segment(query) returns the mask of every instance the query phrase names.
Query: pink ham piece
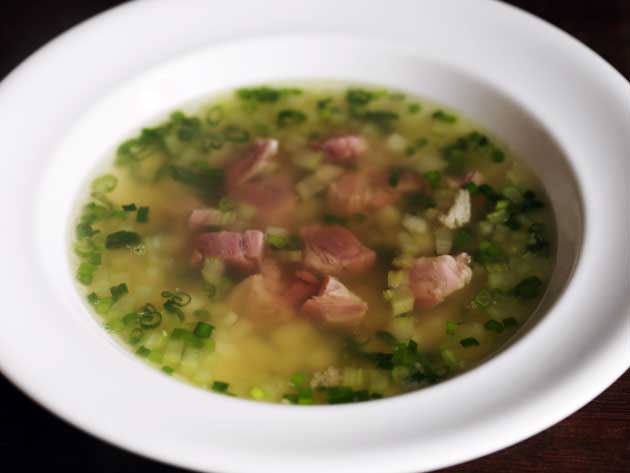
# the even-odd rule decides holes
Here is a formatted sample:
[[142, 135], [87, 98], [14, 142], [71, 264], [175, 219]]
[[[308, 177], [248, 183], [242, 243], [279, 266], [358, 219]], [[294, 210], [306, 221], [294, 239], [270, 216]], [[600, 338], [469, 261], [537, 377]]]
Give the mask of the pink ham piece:
[[336, 181], [331, 184], [327, 193], [327, 205], [335, 213], [344, 216], [351, 216], [358, 213], [369, 213], [379, 209], [396, 203], [404, 193], [422, 190], [425, 186], [420, 178], [408, 172], [403, 172], [400, 176], [396, 186], [392, 187], [389, 183], [389, 176], [384, 172], [369, 173], [353, 171], [344, 174]]
[[358, 135], [342, 135], [344, 136], [333, 137], [315, 145], [314, 148], [323, 151], [329, 161], [339, 164], [352, 163], [358, 157], [368, 150], [368, 143], [364, 138]]
[[246, 152], [244, 156], [233, 164], [228, 168], [226, 178], [228, 187], [233, 189], [246, 182], [266, 172], [273, 167], [273, 159], [276, 155], [278, 150], [278, 141], [274, 139], [257, 139], [254, 143]]
[[197, 250], [205, 257], [213, 257], [221, 259], [228, 265], [244, 272], [252, 272], [258, 269], [262, 257], [264, 245], [264, 236], [263, 232], [256, 230], [248, 230], [242, 233], [225, 231], [205, 233], [197, 237], [196, 242]]
[[297, 275], [289, 275], [283, 272], [277, 264], [266, 260], [262, 266], [262, 272], [245, 279], [234, 288], [230, 296], [231, 305], [237, 313], [248, 317], [252, 322], [266, 325], [286, 322], [292, 319], [297, 313], [306, 300], [317, 293], [319, 286], [319, 280], [312, 274], [302, 271]]
[[330, 327], [355, 327], [361, 323], [368, 309], [368, 305], [356, 295], [350, 291], [340, 282], [335, 278], [326, 276], [317, 295], [307, 300], [302, 307], [301, 314]]
[[241, 202], [248, 204], [256, 208], [258, 213], [257, 215], [260, 221], [264, 221], [266, 225], [282, 225], [286, 224], [295, 208], [297, 201], [290, 178], [285, 175], [276, 175], [267, 177], [263, 179], [246, 182], [231, 192], [231, 195]]
[[409, 277], [409, 284], [415, 298], [415, 306], [424, 309], [428, 309], [439, 304], [452, 293], [465, 287], [470, 281], [472, 277], [472, 271], [469, 265], [471, 260], [467, 254], [463, 253], [455, 257], [448, 255], [433, 257], [423, 257], [416, 259], [411, 269]]
[[314, 224], [305, 227], [300, 231], [304, 244], [304, 254], [303, 263], [306, 268], [322, 274], [337, 276], [348, 276], [357, 274], [367, 271], [373, 264], [375, 260], [375, 253], [370, 249], [364, 246], [354, 234], [342, 226]]

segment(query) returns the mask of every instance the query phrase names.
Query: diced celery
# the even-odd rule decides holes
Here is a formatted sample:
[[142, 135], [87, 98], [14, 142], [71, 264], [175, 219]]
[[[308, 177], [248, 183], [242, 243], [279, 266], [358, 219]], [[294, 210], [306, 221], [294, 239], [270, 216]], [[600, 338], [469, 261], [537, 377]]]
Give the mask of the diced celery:
[[392, 288], [396, 288], [402, 285], [408, 284], [409, 275], [408, 271], [388, 271], [388, 286]]
[[453, 239], [453, 233], [450, 229], [443, 227], [439, 227], [434, 231], [435, 243], [435, 250], [437, 255], [444, 255], [450, 253], [452, 247]]
[[323, 159], [322, 153], [313, 151], [300, 154], [293, 158], [293, 163], [297, 166], [304, 169], [311, 171], [316, 170], [321, 163]]
[[523, 200], [523, 194], [521, 190], [517, 187], [513, 186], [506, 186], [502, 191], [503, 196], [504, 196], [510, 201], [515, 204], [520, 204]]
[[413, 310], [415, 300], [413, 295], [409, 288], [401, 287], [394, 290], [393, 295], [391, 300], [392, 312], [393, 315], [396, 316], [408, 313]]
[[386, 145], [387, 149], [393, 152], [398, 153], [402, 153], [406, 148], [408, 144], [406, 138], [399, 134], [394, 133], [389, 136], [386, 141]]
[[199, 350], [187, 347], [184, 352], [183, 356], [181, 360], [179, 371], [186, 376], [191, 377], [195, 372], [199, 364], [200, 358]]
[[148, 357], [148, 360], [152, 362], [157, 364], [161, 364], [163, 360], [164, 356], [164, 352], [158, 349], [154, 349], [156, 350], [151, 350], [151, 352]]
[[315, 173], [315, 175], [324, 185], [329, 183], [333, 181], [339, 177], [344, 172], [344, 168], [334, 165], [326, 164], [319, 167]]
[[156, 331], [152, 332], [144, 343], [146, 347], [152, 350], [158, 349], [163, 347], [167, 339], [167, 334], [160, 330], [161, 331]]
[[215, 258], [205, 258], [204, 265], [201, 273], [204, 280], [209, 284], [217, 284], [221, 279], [223, 275], [225, 270], [225, 266], [222, 260]]
[[415, 334], [415, 329], [414, 318], [411, 316], [404, 317], [397, 317], [393, 319], [390, 323], [390, 333], [400, 340], [407, 340], [412, 338]]
[[405, 255], [401, 255], [397, 257], [392, 262], [393, 266], [400, 268], [409, 268], [412, 266], [415, 259], [413, 256]]
[[428, 232], [428, 225], [426, 221], [422, 218], [414, 215], [406, 214], [403, 218], [402, 223], [403, 227], [412, 233], [420, 234]]
[[363, 385], [365, 380], [364, 372], [363, 368], [345, 367], [343, 371], [342, 384], [347, 387], [358, 388]]
[[265, 398], [266, 397], [266, 393], [265, 392], [262, 388], [258, 387], [252, 387], [250, 391], [250, 396], [252, 399], [261, 400]]
[[373, 369], [369, 371], [369, 376], [370, 390], [373, 392], [382, 393], [388, 388], [389, 384], [389, 374], [381, 370]]
[[175, 340], [171, 339], [168, 342], [164, 351], [163, 363], [167, 365], [172, 367], [176, 367], [180, 362], [184, 348], [185, 344], [184, 340]]
[[459, 368], [459, 363], [454, 353], [449, 349], [442, 349], [440, 353], [443, 360], [450, 368], [457, 369]]

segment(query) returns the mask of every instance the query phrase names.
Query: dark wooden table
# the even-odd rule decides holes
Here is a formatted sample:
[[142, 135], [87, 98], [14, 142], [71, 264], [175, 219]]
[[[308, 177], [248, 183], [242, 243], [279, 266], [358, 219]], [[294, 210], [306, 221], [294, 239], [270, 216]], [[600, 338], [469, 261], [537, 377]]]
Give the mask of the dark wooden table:
[[[624, 376], [594, 401], [567, 419], [522, 443], [486, 457], [441, 472], [477, 473], [488, 472], [533, 473], [549, 472], [560, 473], [630, 473], [630, 372]], [[80, 471], [116, 473], [147, 471], [154, 473], [175, 473], [181, 470], [155, 463], [106, 444], [73, 428], [44, 410], [27, 398], [0, 375], [0, 460], [4, 471], [56, 471], [69, 472]], [[630, 79], [630, 0], [511, 0], [510, 2], [543, 18], [572, 34], [600, 54], [626, 77]], [[47, 41], [77, 23], [122, 1], [118, 0], [66, 0], [48, 1], [4, 0], [0, 5], [0, 79], [23, 59]], [[7, 465], [17, 465], [7, 470], [3, 467]]]

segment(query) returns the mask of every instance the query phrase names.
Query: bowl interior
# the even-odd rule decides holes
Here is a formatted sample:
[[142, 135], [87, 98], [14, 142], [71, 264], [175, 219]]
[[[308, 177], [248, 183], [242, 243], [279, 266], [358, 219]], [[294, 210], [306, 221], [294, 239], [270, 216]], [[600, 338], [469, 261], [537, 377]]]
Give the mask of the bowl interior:
[[[569, 280], [579, 253], [583, 222], [580, 192], [566, 156], [540, 119], [532, 114], [516, 99], [489, 82], [435, 60], [419, 57], [398, 47], [375, 42], [366, 47], [364, 41], [340, 37], [330, 38], [274, 38], [216, 48], [192, 55], [152, 71], [121, 87], [99, 103], [76, 125], [56, 152], [45, 174], [43, 192], [52, 197], [41, 202], [38, 222], [41, 257], [60, 294], [66, 300], [73, 300], [71, 312], [78, 323], [95, 320], [86, 316], [86, 306], [79, 302], [71, 272], [65, 259], [72, 236], [70, 221], [76, 217], [76, 201], [88, 176], [100, 167], [110, 165], [107, 161], [118, 143], [140, 128], [166, 115], [175, 108], [184, 108], [213, 93], [246, 84], [281, 81], [332, 80], [377, 84], [403, 90], [439, 101], [462, 112], [496, 135], [535, 171], [548, 193], [557, 221], [557, 251], [556, 264], [547, 292], [536, 313], [519, 332], [524, 333], [554, 304]], [[292, 61], [276, 61], [276, 57], [293, 57]], [[246, 64], [240, 57], [252, 58]], [[66, 269], [59, 278], [59, 268]], [[51, 239], [55, 250], [50, 251]]]

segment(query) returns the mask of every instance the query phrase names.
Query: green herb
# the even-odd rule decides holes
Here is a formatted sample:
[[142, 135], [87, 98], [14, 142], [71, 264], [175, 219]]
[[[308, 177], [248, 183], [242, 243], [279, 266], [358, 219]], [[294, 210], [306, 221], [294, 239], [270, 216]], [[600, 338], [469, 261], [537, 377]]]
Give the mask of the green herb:
[[487, 289], [483, 289], [477, 293], [473, 300], [473, 306], [476, 308], [485, 308], [489, 307], [492, 303], [494, 299], [491, 293]]
[[140, 223], [144, 223], [148, 222], [149, 218], [149, 207], [139, 207], [137, 213], [136, 218], [136, 222]]
[[198, 322], [195, 327], [193, 331], [194, 335], [200, 338], [209, 338], [213, 332], [214, 328], [213, 326], [204, 322]]
[[283, 97], [294, 95], [301, 95], [303, 91], [297, 88], [272, 88], [268, 86], [259, 86], [261, 87], [243, 88], [239, 89], [235, 92], [240, 99], [262, 103], [271, 103], [276, 102]]
[[382, 131], [386, 132], [392, 130], [392, 122], [399, 119], [399, 115], [397, 113], [387, 110], [352, 110], [352, 117], [358, 120], [370, 123], [376, 126]]
[[165, 311], [173, 315], [176, 315], [182, 322], [184, 319], [184, 313], [181, 308], [189, 304], [192, 299], [190, 295], [180, 290], [174, 291], [162, 291], [161, 296], [167, 299], [163, 304], [163, 307]]
[[115, 302], [121, 298], [123, 296], [128, 293], [128, 288], [125, 282], [120, 284], [115, 286], [110, 287], [110, 291], [112, 298], [112, 300]]
[[491, 160], [496, 163], [499, 163], [504, 161], [505, 159], [505, 155], [502, 150], [496, 149], [491, 152]]
[[172, 129], [179, 140], [183, 142], [189, 142], [198, 139], [201, 134], [202, 125], [201, 121], [198, 117], [188, 116], [184, 113], [180, 111], [177, 111], [171, 114], [171, 120], [170, 124]]
[[82, 284], [87, 285], [92, 284], [94, 271], [96, 270], [96, 266], [90, 263], [84, 262], [79, 265], [79, 267], [77, 270], [77, 276], [78, 281]]
[[468, 191], [471, 194], [476, 194], [478, 191], [478, 186], [473, 182], [466, 182], [462, 187], [463, 189]]
[[296, 374], [292, 375], [289, 381], [289, 385], [295, 388], [300, 388], [306, 385], [307, 379], [305, 374], [303, 373], [294, 373]]
[[482, 264], [486, 264], [490, 263], [501, 262], [505, 260], [504, 254], [502, 250], [498, 245], [498, 244], [492, 241], [484, 240], [479, 243], [479, 247], [477, 251], [473, 253], [473, 256], [476, 261]]
[[91, 292], [87, 297], [88, 302], [92, 305], [94, 305], [99, 302], [99, 298], [95, 292]]
[[147, 303], [142, 308], [138, 314], [136, 314], [139, 325], [144, 329], [152, 329], [157, 327], [161, 324], [162, 320], [162, 314], [157, 310], [153, 304]]
[[162, 371], [168, 375], [172, 375], [173, 374], [175, 370], [172, 367], [168, 366], [163, 366], [162, 369]]
[[216, 105], [211, 107], [206, 114], [206, 121], [209, 126], [214, 127], [218, 126], [222, 120], [224, 116], [224, 111], [221, 105]]
[[164, 136], [168, 129], [168, 125], [164, 127], [152, 128], [147, 128], [143, 129], [138, 137], [127, 140], [118, 147], [117, 152], [116, 165], [121, 166], [127, 166], [136, 164], [150, 156], [156, 151], [165, 151]]
[[367, 401], [373, 399], [379, 399], [383, 397], [379, 394], [371, 393], [365, 390], [359, 390], [355, 391], [348, 387], [342, 386], [334, 386], [332, 387], [319, 387], [317, 390], [325, 394], [327, 404], [338, 404]]
[[474, 238], [471, 232], [465, 229], [460, 229], [456, 234], [453, 240], [453, 246], [454, 250], [458, 252], [471, 250], [470, 249], [474, 240]]
[[233, 124], [231, 124], [224, 127], [223, 132], [224, 139], [231, 142], [242, 143], [248, 142], [250, 138], [250, 133], [238, 126]]
[[170, 165], [166, 168], [172, 179], [184, 184], [194, 187], [205, 192], [221, 193], [223, 189], [224, 170], [216, 168], [199, 168]]
[[150, 355], [151, 351], [151, 350], [143, 346], [141, 346], [136, 350], [136, 354], [142, 357], [147, 357]]
[[134, 232], [126, 231], [119, 231], [107, 235], [106, 239], [105, 248], [110, 249], [130, 248], [140, 244], [142, 240], [139, 234]]
[[306, 121], [307, 117], [304, 113], [298, 110], [290, 109], [285, 109], [278, 112], [277, 117], [277, 125], [282, 128], [284, 127], [301, 124]]
[[122, 205], [122, 207], [123, 211], [130, 212], [136, 211], [137, 209], [136, 205], [133, 203], [129, 204]]
[[332, 214], [324, 214], [322, 218], [323, 222], [327, 224], [346, 225], [348, 220], [343, 217]]
[[91, 187], [92, 191], [98, 193], [110, 193], [116, 188], [118, 181], [116, 177], [110, 174], [106, 174], [97, 178], [92, 182]]
[[477, 156], [484, 157], [496, 162], [505, 158], [504, 153], [498, 148], [484, 135], [478, 132], [474, 131], [459, 138], [452, 143], [442, 148], [441, 153], [444, 158], [449, 164], [448, 171], [455, 174], [462, 174], [465, 169], [466, 162], [470, 159]]
[[388, 182], [389, 186], [395, 188], [397, 187], [400, 179], [400, 170], [396, 169], [393, 169], [390, 173], [389, 179]]
[[532, 276], [527, 278], [523, 280], [515, 286], [512, 290], [513, 295], [519, 298], [524, 299], [533, 299], [539, 297], [542, 293], [544, 286], [543, 282], [536, 276]]
[[462, 347], [467, 348], [471, 347], [478, 346], [480, 345], [479, 341], [475, 338], [473, 337], [469, 337], [464, 339], [460, 340], [460, 343]]
[[377, 337], [376, 338], [393, 347], [397, 344], [397, 340], [396, 339], [391, 333], [384, 331], [377, 331], [375, 335]]
[[374, 99], [374, 93], [368, 90], [362, 89], [348, 89], [345, 96], [346, 100], [350, 105], [355, 106], [364, 106]]
[[225, 382], [219, 381], [214, 381], [211, 389], [216, 392], [221, 393], [227, 393], [228, 387], [229, 389], [229, 384]]
[[418, 113], [421, 109], [421, 108], [420, 104], [416, 103], [412, 103], [411, 105], [410, 103], [407, 109], [410, 114], [414, 114]]
[[433, 170], [435, 171], [431, 171], [424, 173], [424, 175], [425, 179], [429, 182], [432, 188], [435, 189], [439, 187], [440, 185], [441, 180], [442, 176], [440, 171], [439, 171]]
[[446, 329], [445, 331], [447, 335], [454, 335], [456, 332], [459, 325], [459, 323], [457, 322], [450, 321], [446, 321]]
[[436, 110], [432, 115], [433, 119], [447, 123], [454, 123], [457, 121], [457, 117], [442, 110]]
[[497, 321], [493, 319], [489, 319], [484, 325], [484, 328], [489, 331], [491, 331], [497, 333], [502, 333], [504, 329], [504, 327], [502, 323]]

